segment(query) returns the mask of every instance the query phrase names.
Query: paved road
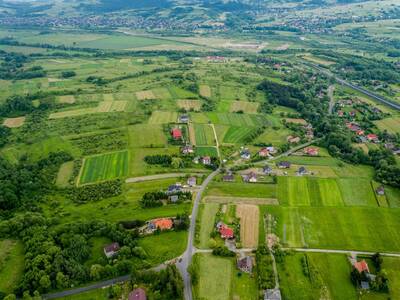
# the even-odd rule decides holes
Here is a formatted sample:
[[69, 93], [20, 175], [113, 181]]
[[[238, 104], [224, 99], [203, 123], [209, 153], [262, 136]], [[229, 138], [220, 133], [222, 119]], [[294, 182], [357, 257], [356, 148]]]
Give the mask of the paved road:
[[193, 298], [191, 286], [190, 274], [188, 272], [188, 268], [191, 262], [192, 257], [195, 252], [194, 244], [195, 228], [198, 211], [198, 207], [201, 199], [202, 198], [202, 194], [208, 185], [211, 181], [220, 171], [218, 168], [217, 170], [211, 173], [204, 181], [196, 195], [193, 206], [192, 210], [190, 227], [189, 229], [187, 247], [185, 253], [182, 255], [181, 260], [176, 263], [177, 267], [181, 273], [184, 283], [184, 295], [186, 300], [192, 300]]
[[190, 173], [172, 173], [158, 174], [145, 176], [137, 177], [127, 178], [125, 182], [128, 183], [133, 183], [147, 181], [162, 179], [172, 178], [179, 177], [184, 177], [189, 174], [191, 174], [195, 176], [201, 176], [205, 174], [206, 173], [192, 173], [188, 172]]
[[377, 101], [387, 105], [397, 110], [400, 110], [400, 105], [389, 100], [380, 95], [374, 93], [364, 88], [357, 86], [342, 79], [326, 69], [322, 68], [315, 64], [306, 62], [308, 63], [305, 64], [323, 73], [328, 76], [333, 78], [339, 83], [346, 86], [351, 88]]
[[[322, 253], [343, 254], [349, 254], [353, 253], [357, 255], [372, 255], [376, 253], [376, 252], [363, 251], [353, 250], [346, 250], [326, 249], [306, 248], [281, 248], [284, 250], [291, 250], [299, 252], [307, 252]], [[383, 256], [396, 257], [400, 257], [400, 253], [399, 253], [398, 253], [378, 252]]]

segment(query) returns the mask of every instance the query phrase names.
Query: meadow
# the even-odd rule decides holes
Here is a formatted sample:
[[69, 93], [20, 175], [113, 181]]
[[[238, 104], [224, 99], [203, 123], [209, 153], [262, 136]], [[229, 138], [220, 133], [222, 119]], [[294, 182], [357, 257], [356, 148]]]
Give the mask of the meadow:
[[221, 196], [244, 197], [267, 198], [276, 198], [276, 185], [272, 184], [266, 184], [258, 183], [254, 184], [244, 183], [237, 183], [215, 182], [211, 182], [206, 191], [205, 195], [210, 196]]
[[89, 183], [107, 180], [123, 177], [127, 175], [129, 170], [129, 151], [122, 151], [120, 152], [116, 152], [93, 156], [85, 158], [83, 163], [82, 168], [80, 175], [79, 182], [81, 184]]
[[219, 204], [215, 203], [208, 203], [206, 204], [201, 204], [200, 212], [199, 217], [199, 223], [200, 230], [196, 230], [196, 240], [198, 240], [198, 248], [208, 248], [209, 246], [210, 235], [214, 227], [215, 216], [219, 208]]
[[11, 293], [16, 287], [16, 285], [23, 273], [24, 267], [24, 251], [22, 242], [18, 241], [10, 240], [0, 240], [0, 291], [7, 293]]

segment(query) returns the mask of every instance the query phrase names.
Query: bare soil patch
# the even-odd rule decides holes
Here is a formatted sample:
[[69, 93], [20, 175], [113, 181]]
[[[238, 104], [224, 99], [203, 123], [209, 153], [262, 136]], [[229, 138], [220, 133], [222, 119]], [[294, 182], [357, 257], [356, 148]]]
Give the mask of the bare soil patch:
[[4, 120], [3, 125], [9, 128], [16, 128], [22, 126], [24, 123], [26, 118], [24, 117], [18, 117], [14, 118], [8, 118]]
[[179, 108], [182, 108], [188, 111], [192, 110], [197, 111], [199, 111], [201, 108], [201, 101], [199, 100], [177, 100], [177, 104]]

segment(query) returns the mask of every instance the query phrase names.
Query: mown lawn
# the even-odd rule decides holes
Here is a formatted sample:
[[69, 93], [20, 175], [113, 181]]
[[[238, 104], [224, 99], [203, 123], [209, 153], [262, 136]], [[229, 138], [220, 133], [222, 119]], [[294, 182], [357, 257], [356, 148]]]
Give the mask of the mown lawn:
[[344, 203], [349, 206], [377, 206], [377, 202], [371, 185], [371, 181], [367, 179], [354, 178], [350, 179], [338, 179], [338, 181]]
[[199, 223], [200, 227], [200, 231], [195, 233], [198, 235], [199, 243], [199, 248], [207, 248], [209, 247], [208, 243], [210, 239], [210, 235], [214, 227], [215, 217], [216, 213], [218, 212], [219, 204], [215, 203], [209, 203], [205, 204], [202, 204], [201, 210], [200, 221]]
[[277, 220], [276, 230], [281, 239], [282, 243], [290, 247], [307, 247], [314, 248], [377, 251], [400, 251], [400, 233], [397, 229], [400, 225], [400, 210], [392, 208], [362, 207], [290, 207], [260, 206], [262, 210], [262, 214], [269, 213], [275, 216]]
[[157, 265], [166, 261], [177, 257], [181, 255], [185, 251], [187, 242], [187, 231], [172, 231], [170, 232], [162, 232], [162, 233], [144, 237], [139, 239], [139, 246], [143, 248], [148, 255], [145, 260], [152, 265]]
[[245, 183], [237, 183], [215, 182], [211, 182], [206, 191], [206, 195], [211, 196], [222, 196], [245, 197], [270, 198], [276, 198], [276, 184], [263, 184], [259, 183], [255, 184]]
[[83, 165], [79, 182], [81, 184], [113, 179], [125, 176], [128, 174], [129, 164], [129, 151], [119, 151], [121, 152], [116, 152], [93, 156], [86, 158]]

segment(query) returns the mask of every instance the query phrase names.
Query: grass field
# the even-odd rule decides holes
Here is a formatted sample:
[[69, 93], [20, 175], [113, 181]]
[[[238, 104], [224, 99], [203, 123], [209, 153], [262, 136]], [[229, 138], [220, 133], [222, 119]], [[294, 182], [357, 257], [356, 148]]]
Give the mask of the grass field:
[[61, 96], [57, 97], [57, 102], [64, 104], [71, 104], [75, 103], [76, 100], [74, 95], [63, 95], [65, 96]]
[[64, 188], [69, 186], [69, 180], [71, 177], [73, 172], [74, 162], [72, 161], [68, 162], [67, 162], [61, 165], [57, 175], [56, 184], [59, 187]]
[[238, 183], [215, 182], [211, 182], [206, 192], [206, 196], [224, 196], [245, 197], [268, 198], [276, 198], [276, 185], [272, 184], [260, 184]]
[[138, 245], [144, 249], [148, 256], [146, 259], [151, 265], [157, 265], [163, 262], [170, 260], [179, 256], [185, 251], [187, 240], [187, 231], [173, 231], [169, 232], [164, 232], [160, 234], [141, 238]]
[[218, 155], [217, 149], [214, 147], [196, 147], [195, 152], [197, 156], [204, 156], [217, 157]]
[[178, 107], [181, 108], [185, 109], [187, 111], [198, 111], [201, 109], [202, 103], [200, 100], [177, 100], [177, 102], [176, 102]]
[[209, 98], [210, 96], [211, 98], [212, 93], [211, 88], [207, 85], [200, 85], [200, 90], [199, 92], [201, 96]]
[[263, 134], [259, 136], [256, 140], [256, 142], [259, 142], [270, 143], [275, 146], [279, 146], [286, 143], [287, 136], [291, 135], [291, 131], [285, 128], [280, 128], [279, 130], [275, 130], [271, 128], [267, 128]]
[[129, 143], [130, 147], [141, 148], [139, 147], [148, 148], [156, 148], [165, 147], [167, 144], [167, 138], [163, 131], [162, 125], [157, 124], [136, 124], [138, 125], [128, 126], [128, 135]]
[[1, 291], [7, 294], [12, 293], [23, 273], [24, 267], [24, 251], [22, 242], [15, 241], [11, 240], [0, 240], [0, 291]]
[[257, 113], [258, 107], [259, 107], [259, 103], [255, 102], [239, 101], [235, 101], [231, 103], [229, 112], [243, 112], [247, 114], [253, 114]]
[[208, 146], [215, 145], [215, 140], [213, 131], [211, 126], [210, 126], [206, 124], [194, 124], [195, 135], [196, 145], [201, 146]]
[[128, 101], [100, 101], [97, 107], [80, 108], [71, 110], [65, 110], [57, 112], [52, 113], [49, 115], [49, 119], [55, 119], [73, 117], [97, 113], [124, 112], [128, 105]]
[[227, 130], [223, 137], [223, 143], [243, 143], [249, 135], [250, 135], [257, 129], [253, 127], [234, 127], [232, 126]]
[[117, 152], [93, 156], [85, 158], [83, 164], [79, 181], [80, 184], [95, 182], [117, 178], [125, 176], [128, 174], [129, 162], [129, 155], [128, 151], [120, 151], [122, 152]]
[[359, 207], [290, 207], [262, 206], [262, 214], [271, 213], [278, 219], [277, 232], [280, 237], [283, 244], [292, 247], [302, 247], [336, 249], [349, 249], [371, 251], [394, 251], [398, 252], [400, 249], [400, 232], [394, 228], [400, 227], [399, 209]]
[[231, 113], [221, 113], [209, 112], [211, 113], [207, 113], [207, 117], [211, 120], [212, 123], [217, 124], [228, 125], [240, 127], [244, 126], [251, 127], [255, 127], [263, 125], [265, 123], [265, 119], [262, 116], [258, 115], [239, 114]]
[[209, 203], [205, 204], [201, 204], [200, 227], [200, 231], [195, 234], [198, 235], [199, 244], [199, 248], [208, 248], [209, 246], [210, 235], [214, 227], [215, 216], [218, 211], [219, 205], [220, 204], [214, 203]]
[[207, 254], [203, 255], [199, 255], [195, 258], [199, 260], [199, 281], [197, 285], [194, 289], [195, 293], [195, 298], [198, 299], [211, 300], [215, 299], [222, 300], [227, 300], [231, 299], [231, 280], [233, 269], [231, 260], [227, 258], [223, 258], [214, 256], [212, 255]]
[[355, 205], [368, 206], [377, 206], [377, 204], [373, 189], [372, 188], [370, 180], [357, 178], [351, 179], [338, 179], [338, 181], [344, 203], [349, 206]]
[[390, 133], [393, 134], [400, 133], [400, 118], [396, 118], [392, 117], [394, 118], [386, 118], [381, 120], [375, 121], [374, 122], [378, 127], [381, 130], [386, 130]]
[[91, 247], [91, 251], [89, 259], [84, 263], [88, 266], [94, 265], [92, 264], [100, 263], [101, 261], [105, 256], [104, 251], [104, 247], [107, 245], [112, 243], [112, 240], [108, 238], [104, 237], [94, 237], [89, 240]]
[[177, 112], [173, 112], [157, 111], [153, 111], [153, 112], [149, 120], [149, 124], [163, 124], [172, 123], [177, 121], [178, 116]]
[[136, 98], [139, 100], [152, 100], [157, 98], [151, 90], [146, 90], [148, 91], [142, 91], [136, 92]]

